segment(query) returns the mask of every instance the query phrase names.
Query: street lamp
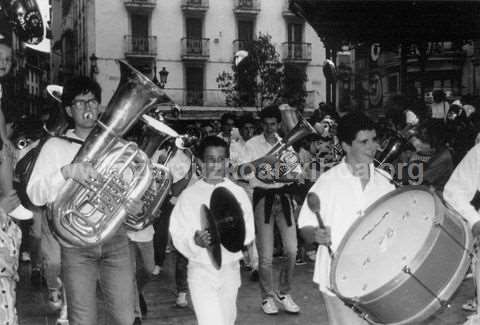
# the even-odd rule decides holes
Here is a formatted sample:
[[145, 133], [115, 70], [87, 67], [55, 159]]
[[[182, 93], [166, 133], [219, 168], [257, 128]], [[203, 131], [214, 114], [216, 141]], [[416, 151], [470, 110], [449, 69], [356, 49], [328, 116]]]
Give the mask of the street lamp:
[[166, 85], [169, 72], [167, 71], [165, 67], [162, 67], [162, 69], [159, 73], [160, 78], [159, 87], [163, 89], [165, 86]]
[[97, 74], [98, 74], [98, 69], [97, 62], [98, 58], [96, 57], [95, 53], [91, 53], [93, 54], [89, 57], [90, 61], [90, 72], [91, 78], [94, 78], [94, 75]]

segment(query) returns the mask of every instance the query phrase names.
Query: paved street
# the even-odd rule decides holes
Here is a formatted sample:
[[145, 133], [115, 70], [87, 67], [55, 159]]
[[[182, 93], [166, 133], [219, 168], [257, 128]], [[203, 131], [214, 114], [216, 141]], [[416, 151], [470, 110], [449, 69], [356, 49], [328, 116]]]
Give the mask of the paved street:
[[[298, 266], [294, 283], [295, 290], [293, 294], [296, 301], [302, 308], [301, 314], [294, 316], [282, 313], [275, 316], [265, 316], [260, 308], [260, 304], [258, 282], [249, 281], [248, 273], [243, 273], [243, 284], [240, 290], [238, 302], [238, 312], [237, 325], [254, 325], [258, 324], [273, 325], [292, 325], [296, 324], [309, 325], [327, 325], [325, 311], [320, 294], [311, 281], [313, 269], [313, 264]], [[149, 314], [142, 324], [149, 325], [196, 325], [192, 308], [181, 309], [174, 306], [175, 298], [175, 287], [172, 274], [173, 254], [169, 254], [164, 271], [149, 284], [146, 290], [146, 299], [148, 304]], [[21, 270], [21, 283], [18, 290], [18, 298], [17, 302], [21, 325], [55, 325], [55, 314], [47, 313], [46, 296], [46, 289], [40, 291], [31, 287], [29, 283], [29, 265], [24, 265]], [[451, 306], [420, 325], [445, 325], [462, 324], [465, 320], [468, 313], [461, 311], [461, 305], [473, 295], [472, 281], [466, 279], [451, 302]], [[106, 324], [102, 310], [102, 304], [99, 303], [100, 316], [99, 325]]]

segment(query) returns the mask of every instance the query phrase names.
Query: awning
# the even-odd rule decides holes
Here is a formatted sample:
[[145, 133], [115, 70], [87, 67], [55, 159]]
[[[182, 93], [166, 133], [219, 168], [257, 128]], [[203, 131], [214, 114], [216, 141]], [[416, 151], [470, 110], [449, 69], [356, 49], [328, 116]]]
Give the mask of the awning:
[[480, 39], [480, 1], [438, 1], [420, 0], [416, 1], [398, 0], [394, 1], [336, 0], [290, 0], [290, 10], [305, 18], [317, 32], [320, 38], [330, 46], [335, 47], [344, 42], [354, 43], [365, 42], [375, 42], [397, 44], [401, 42], [432, 41], [446, 41]]

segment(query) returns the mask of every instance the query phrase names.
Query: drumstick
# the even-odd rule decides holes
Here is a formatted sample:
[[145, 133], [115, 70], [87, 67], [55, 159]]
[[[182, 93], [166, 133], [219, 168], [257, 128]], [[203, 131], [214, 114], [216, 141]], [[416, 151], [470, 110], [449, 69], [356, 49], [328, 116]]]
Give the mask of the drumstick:
[[[321, 217], [320, 212], [320, 201], [319, 197], [315, 193], [311, 192], [307, 194], [307, 204], [310, 210], [316, 215], [319, 226], [319, 228], [323, 230], [326, 229], [325, 225]], [[326, 246], [328, 250], [330, 256], [333, 257], [333, 252], [330, 244], [327, 244]]]

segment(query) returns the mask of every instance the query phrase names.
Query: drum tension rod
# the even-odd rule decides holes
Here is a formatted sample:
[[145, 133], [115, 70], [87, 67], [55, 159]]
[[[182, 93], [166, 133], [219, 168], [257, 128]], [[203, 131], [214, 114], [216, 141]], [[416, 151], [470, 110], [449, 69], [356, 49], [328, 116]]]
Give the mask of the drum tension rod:
[[471, 255], [474, 253], [464, 245], [447, 230], [438, 220], [434, 222], [434, 225], [438, 227], [450, 237], [458, 246]]
[[403, 272], [409, 275], [415, 280], [429, 293], [436, 299], [437, 299], [442, 307], [446, 307], [449, 308], [450, 306], [450, 304], [448, 302], [448, 301], [440, 299], [435, 292], [434, 292], [417, 277], [411, 271], [410, 267], [406, 266], [405, 265], [402, 269]]

